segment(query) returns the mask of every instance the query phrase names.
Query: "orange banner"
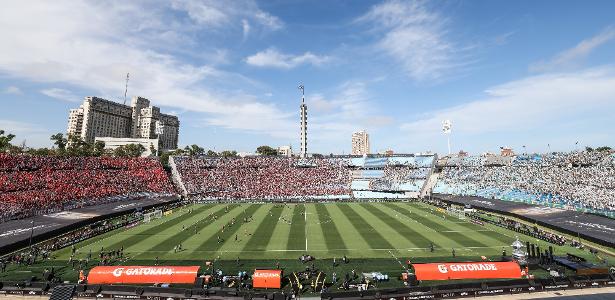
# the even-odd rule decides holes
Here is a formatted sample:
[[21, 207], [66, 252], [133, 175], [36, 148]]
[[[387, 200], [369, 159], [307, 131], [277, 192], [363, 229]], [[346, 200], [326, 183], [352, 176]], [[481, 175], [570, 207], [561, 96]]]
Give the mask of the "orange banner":
[[253, 277], [253, 288], [274, 288], [278, 289], [281, 288], [282, 272], [281, 270], [255, 270]]
[[502, 278], [521, 278], [521, 270], [519, 265], [514, 262], [462, 262], [460, 263], [445, 263], [413, 264], [417, 280], [441, 280], [464, 279], [479, 279]]
[[88, 284], [121, 284], [144, 283], [183, 283], [190, 284], [194, 283], [198, 273], [200, 266], [97, 266], [90, 270], [87, 279]]

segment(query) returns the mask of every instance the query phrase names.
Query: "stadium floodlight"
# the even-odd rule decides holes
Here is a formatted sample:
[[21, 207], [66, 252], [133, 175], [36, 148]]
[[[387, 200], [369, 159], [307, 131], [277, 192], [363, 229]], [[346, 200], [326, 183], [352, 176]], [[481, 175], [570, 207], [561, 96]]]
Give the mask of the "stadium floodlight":
[[444, 120], [442, 123], [442, 127], [443, 133], [447, 135], [448, 153], [450, 156], [451, 152], [450, 139], [450, 135], [452, 128], [452, 122], [449, 120]]

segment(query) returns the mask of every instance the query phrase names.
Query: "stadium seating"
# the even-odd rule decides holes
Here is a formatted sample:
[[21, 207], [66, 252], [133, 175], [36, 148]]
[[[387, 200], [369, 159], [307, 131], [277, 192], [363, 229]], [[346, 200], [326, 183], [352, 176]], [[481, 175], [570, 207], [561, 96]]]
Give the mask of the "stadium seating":
[[109, 201], [120, 200], [124, 196], [140, 193], [160, 193], [167, 194], [175, 192], [159, 161], [154, 159], [142, 158], [83, 157], [69, 157], [14, 155], [0, 153], [0, 217], [2, 221], [72, 208], [86, 206]]
[[[376, 198], [396, 198], [401, 196], [409, 197], [402, 192], [420, 192], [431, 169], [435, 156], [416, 157], [412, 156], [386, 157], [360, 157], [348, 158], [341, 157], [303, 160], [295, 158], [269, 157], [225, 158], [175, 156], [172, 160], [173, 173], [178, 175], [176, 181], [185, 188], [186, 196], [201, 199], [274, 199], [297, 198], [316, 198], [323, 199], [346, 198], [356, 195], [360, 198], [370, 195]], [[380, 193], [353, 193], [353, 191], [371, 191]], [[394, 192], [392, 196], [386, 192]]]
[[480, 157], [471, 157], [453, 161], [449, 159], [443, 168], [440, 178], [433, 191], [439, 193], [477, 196], [512, 201], [518, 201], [574, 210], [580, 210], [615, 217], [615, 168], [612, 155], [599, 152], [583, 152], [577, 151], [570, 153], [552, 153], [544, 155], [521, 155], [509, 160], [507, 164], [502, 164], [502, 159], [496, 159]]

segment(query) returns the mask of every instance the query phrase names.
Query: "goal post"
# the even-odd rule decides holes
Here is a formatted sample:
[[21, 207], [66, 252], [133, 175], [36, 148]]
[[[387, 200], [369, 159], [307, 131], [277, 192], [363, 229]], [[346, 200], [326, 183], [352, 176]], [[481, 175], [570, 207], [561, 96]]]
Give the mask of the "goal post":
[[161, 218], [163, 214], [161, 210], [156, 210], [154, 211], [149, 213], [145, 213], [143, 216], [143, 221], [144, 223], [148, 223], [155, 219]]

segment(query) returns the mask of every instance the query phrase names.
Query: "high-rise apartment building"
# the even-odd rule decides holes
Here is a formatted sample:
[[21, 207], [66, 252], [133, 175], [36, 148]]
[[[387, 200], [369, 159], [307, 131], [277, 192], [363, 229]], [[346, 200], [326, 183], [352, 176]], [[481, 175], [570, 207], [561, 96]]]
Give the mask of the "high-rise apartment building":
[[370, 150], [369, 135], [366, 131], [362, 131], [354, 132], [352, 135], [352, 152], [351, 150], [352, 155], [361, 155], [370, 154]]
[[69, 113], [67, 134], [79, 136], [86, 142], [94, 142], [97, 137], [115, 138], [146, 139], [157, 139], [160, 150], [176, 149], [178, 144], [179, 122], [178, 117], [161, 113], [159, 107], [151, 106], [148, 99], [140, 97], [132, 97], [130, 106], [96, 97], [88, 96], [80, 107], [76, 109], [71, 109]]

